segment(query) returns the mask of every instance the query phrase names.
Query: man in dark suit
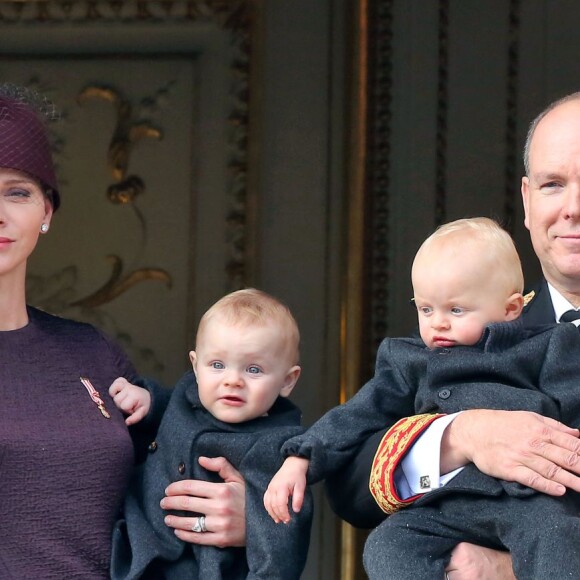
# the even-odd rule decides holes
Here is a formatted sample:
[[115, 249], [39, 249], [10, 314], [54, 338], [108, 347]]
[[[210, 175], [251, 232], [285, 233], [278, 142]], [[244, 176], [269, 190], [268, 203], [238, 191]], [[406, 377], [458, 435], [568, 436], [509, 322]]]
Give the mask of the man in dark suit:
[[[393, 445], [381, 446], [389, 449], [391, 469], [382, 472], [380, 482], [375, 481], [373, 487], [383, 490], [390, 500], [401, 498], [401, 506], [407, 498], [443, 486], [455, 469], [472, 462], [484, 473], [497, 478], [516, 482], [550, 495], [563, 495], [568, 489], [580, 492], [580, 444], [579, 431], [533, 413], [513, 411], [472, 410], [442, 418], [425, 425], [414, 426], [412, 417], [404, 425], [411, 436], [396, 439], [407, 442], [393, 450]], [[534, 249], [540, 261], [544, 278], [528, 295], [523, 315], [526, 326], [573, 320], [580, 305], [580, 93], [574, 93], [552, 104], [534, 120], [528, 133], [524, 155], [526, 174], [522, 180], [522, 195], [525, 213], [525, 225], [529, 230]], [[364, 444], [357, 459], [342, 473], [331, 479], [327, 488], [333, 508], [341, 517], [360, 527], [373, 527], [385, 517], [369, 492], [369, 476], [373, 462], [385, 461], [376, 451], [383, 439], [390, 439], [396, 426], [388, 426], [387, 431], [375, 435]], [[446, 573], [448, 580], [513, 578], [510, 555], [463, 543], [455, 549]]]

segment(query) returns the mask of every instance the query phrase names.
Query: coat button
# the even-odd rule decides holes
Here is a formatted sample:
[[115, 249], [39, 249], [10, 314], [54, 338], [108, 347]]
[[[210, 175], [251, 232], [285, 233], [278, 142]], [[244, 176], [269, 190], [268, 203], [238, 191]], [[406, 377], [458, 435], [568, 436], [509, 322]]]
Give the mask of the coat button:
[[448, 354], [450, 353], [450, 349], [446, 348], [441, 348], [438, 352], [438, 354]]
[[151, 442], [148, 447], [148, 451], [149, 453], [153, 453], [157, 450], [158, 446], [157, 442], [155, 440]]
[[441, 389], [438, 394], [441, 399], [447, 399], [450, 397], [451, 393], [452, 392], [448, 389]]
[[178, 466], [178, 470], [180, 474], [184, 474], [186, 468], [185, 463], [181, 462]]

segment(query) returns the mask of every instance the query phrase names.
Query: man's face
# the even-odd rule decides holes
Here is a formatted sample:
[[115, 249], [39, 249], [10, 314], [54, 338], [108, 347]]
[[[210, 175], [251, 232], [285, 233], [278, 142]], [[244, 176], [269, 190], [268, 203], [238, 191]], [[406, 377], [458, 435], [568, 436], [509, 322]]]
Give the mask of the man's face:
[[548, 113], [537, 126], [530, 146], [529, 165], [529, 176], [522, 178], [522, 192], [525, 215], [525, 225], [529, 229], [533, 246], [540, 261], [545, 278], [563, 293], [580, 293], [580, 99], [563, 104]]

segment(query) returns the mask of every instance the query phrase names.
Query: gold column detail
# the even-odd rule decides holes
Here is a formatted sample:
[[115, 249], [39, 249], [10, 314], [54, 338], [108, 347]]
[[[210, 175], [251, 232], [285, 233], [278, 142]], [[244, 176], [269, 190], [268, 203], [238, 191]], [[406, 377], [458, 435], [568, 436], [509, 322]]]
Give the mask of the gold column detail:
[[[360, 386], [361, 376], [364, 314], [363, 316], [364, 280], [364, 247], [365, 197], [368, 105], [367, 101], [368, 73], [368, 0], [358, 0], [356, 7], [355, 21], [352, 40], [353, 54], [352, 67], [352, 86], [349, 148], [348, 185], [345, 221], [347, 228], [342, 302], [341, 313], [341, 403], [352, 397]], [[362, 569], [359, 532], [344, 521], [341, 525], [341, 535], [340, 574], [341, 580], [354, 580], [359, 576], [358, 572]]]

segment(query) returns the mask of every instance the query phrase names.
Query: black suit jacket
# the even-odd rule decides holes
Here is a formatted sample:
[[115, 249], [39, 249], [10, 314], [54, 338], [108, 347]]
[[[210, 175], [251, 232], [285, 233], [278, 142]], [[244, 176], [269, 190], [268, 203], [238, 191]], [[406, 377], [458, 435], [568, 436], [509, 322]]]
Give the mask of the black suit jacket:
[[549, 290], [546, 281], [542, 279], [526, 296], [533, 293], [533, 295], [525, 306], [522, 314], [523, 322], [526, 327], [538, 326], [546, 324], [552, 324], [556, 322], [555, 317], [555, 312], [553, 307]]
[[[363, 443], [357, 457], [344, 469], [335, 473], [333, 477], [328, 479], [326, 483], [327, 495], [331, 506], [338, 516], [355, 526], [361, 528], [374, 528], [387, 516], [379, 507], [369, 491], [369, 479], [372, 463], [377, 449], [390, 424], [386, 429], [374, 434]], [[555, 314], [546, 280], [541, 280], [527, 295], [533, 292], [522, 313], [524, 327], [530, 327], [555, 323]]]

